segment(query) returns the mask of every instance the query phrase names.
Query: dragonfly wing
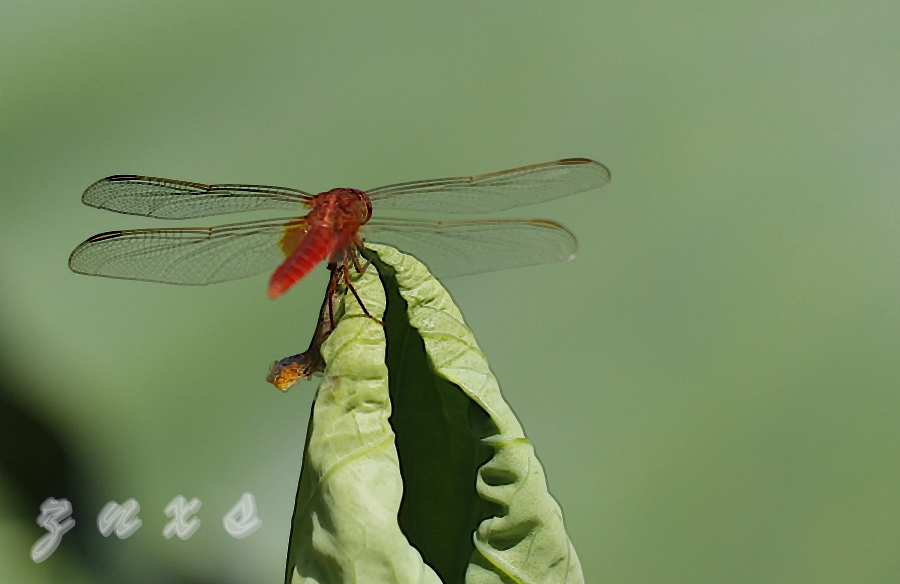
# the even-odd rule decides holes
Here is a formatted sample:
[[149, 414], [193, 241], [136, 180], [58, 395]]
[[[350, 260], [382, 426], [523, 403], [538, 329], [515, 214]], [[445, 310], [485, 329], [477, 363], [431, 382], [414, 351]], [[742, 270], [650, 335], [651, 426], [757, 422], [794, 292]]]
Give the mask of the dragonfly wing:
[[420, 259], [436, 277], [446, 278], [470, 274], [570, 260], [574, 258], [577, 248], [577, 242], [573, 234], [560, 224], [546, 220], [481, 220], [445, 221], [373, 220], [364, 226], [363, 235], [366, 242], [389, 245]]
[[611, 173], [603, 164], [589, 159], [573, 158], [539, 164], [483, 175], [410, 182], [376, 188], [366, 192], [376, 210], [388, 209], [468, 214], [496, 212], [516, 207], [544, 202], [597, 188], [609, 182]]
[[287, 188], [249, 185], [209, 185], [168, 179], [130, 175], [116, 175], [99, 180], [87, 188], [82, 197], [83, 204], [120, 213], [167, 219], [183, 219], [256, 210], [273, 209], [301, 212], [313, 196], [305, 192]]
[[282, 240], [285, 233], [305, 224], [303, 218], [246, 222], [210, 228], [143, 229], [110, 232], [97, 235], [80, 244], [72, 253], [68, 265], [74, 272], [90, 275], [184, 285], [202, 285], [245, 278], [273, 269], [284, 259]]

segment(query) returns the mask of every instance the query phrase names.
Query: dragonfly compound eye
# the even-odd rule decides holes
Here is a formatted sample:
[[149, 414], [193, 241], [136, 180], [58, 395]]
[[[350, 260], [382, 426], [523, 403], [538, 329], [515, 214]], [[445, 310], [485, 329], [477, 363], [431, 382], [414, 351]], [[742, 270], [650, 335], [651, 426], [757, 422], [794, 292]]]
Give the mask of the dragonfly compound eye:
[[364, 214], [362, 207], [360, 210], [360, 215], [361, 223], [366, 223], [371, 218], [372, 214], [372, 204], [370, 199], [366, 193], [362, 191], [355, 189], [351, 191], [359, 198], [360, 202], [364, 203]]

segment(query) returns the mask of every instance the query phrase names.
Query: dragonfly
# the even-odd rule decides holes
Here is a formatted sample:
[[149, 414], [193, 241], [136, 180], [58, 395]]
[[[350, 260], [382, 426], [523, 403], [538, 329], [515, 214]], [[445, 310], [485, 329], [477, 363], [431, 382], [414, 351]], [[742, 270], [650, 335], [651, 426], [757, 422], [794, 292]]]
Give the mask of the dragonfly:
[[285, 187], [233, 184], [214, 185], [136, 175], [113, 175], [89, 185], [82, 197], [83, 204], [119, 213], [163, 219], [191, 219], [233, 213], [265, 210], [288, 211], [291, 216], [206, 227], [182, 227], [109, 231], [92, 236], [75, 248], [69, 259], [69, 268], [79, 274], [181, 285], [204, 285], [246, 278], [272, 270], [267, 295], [277, 299], [324, 261], [332, 272], [319, 327], [325, 315], [333, 329], [332, 301], [341, 282], [353, 293], [366, 315], [372, 318], [350, 282], [350, 268], [362, 272], [366, 265], [359, 259], [366, 241], [395, 247], [422, 260], [437, 279], [574, 259], [578, 247], [575, 235], [559, 223], [544, 219], [470, 219], [444, 220], [392, 218], [382, 212], [409, 211], [467, 215], [497, 212], [593, 190], [610, 182], [610, 171], [602, 163], [584, 158], [569, 158], [481, 175], [405, 182], [370, 189], [336, 188], [316, 194]]

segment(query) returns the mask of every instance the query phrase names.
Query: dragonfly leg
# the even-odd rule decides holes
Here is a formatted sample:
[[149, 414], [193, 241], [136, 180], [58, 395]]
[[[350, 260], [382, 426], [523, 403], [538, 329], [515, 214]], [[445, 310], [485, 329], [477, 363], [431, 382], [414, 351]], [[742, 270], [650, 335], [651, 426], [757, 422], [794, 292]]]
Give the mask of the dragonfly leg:
[[[346, 285], [356, 299], [365, 316], [384, 327], [384, 323], [379, 319], [372, 316], [367, 309], [355, 289], [350, 280], [349, 269], [343, 269], [343, 278]], [[344, 265], [347, 266], [346, 259]]]
[[365, 264], [360, 265], [359, 257], [358, 248], [362, 248], [362, 243], [357, 243], [355, 248], [351, 248], [350, 256], [357, 272], [361, 274], [364, 273], [371, 263], [372, 262], [367, 258]]

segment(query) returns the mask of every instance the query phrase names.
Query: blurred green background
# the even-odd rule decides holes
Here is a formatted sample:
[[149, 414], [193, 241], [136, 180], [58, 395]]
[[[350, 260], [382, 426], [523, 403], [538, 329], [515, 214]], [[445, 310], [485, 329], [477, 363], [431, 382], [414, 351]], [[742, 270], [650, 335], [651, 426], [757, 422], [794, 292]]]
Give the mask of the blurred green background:
[[[569, 156], [596, 158], [612, 169], [612, 183], [600, 190], [507, 214], [557, 219], [578, 234], [581, 246], [576, 262], [447, 280], [547, 471], [589, 582], [891, 582], [900, 577], [900, 266], [900, 41], [900, 3], [553, 2], [355, 3], [9, 2], [0, 2], [0, 437], [0, 582], [280, 582], [313, 382], [282, 395], [263, 381], [270, 361], [306, 349], [327, 280], [323, 267], [274, 303], [265, 296], [266, 277], [196, 289], [75, 276], [65, 264], [73, 247], [97, 231], [167, 224], [81, 206], [81, 191], [106, 174], [139, 173], [195, 181], [271, 184], [316, 191], [494, 171]], [[72, 500], [77, 524], [48, 561], [34, 565], [27, 552], [43, 531], [35, 524], [40, 502], [51, 495]], [[94, 522], [104, 503], [133, 497], [141, 504], [143, 527], [127, 540], [103, 539]], [[165, 505], [178, 494], [202, 500], [200, 530], [188, 541], [162, 538]], [[244, 541], [226, 535], [220, 520], [246, 490], [255, 494], [263, 527]]]

